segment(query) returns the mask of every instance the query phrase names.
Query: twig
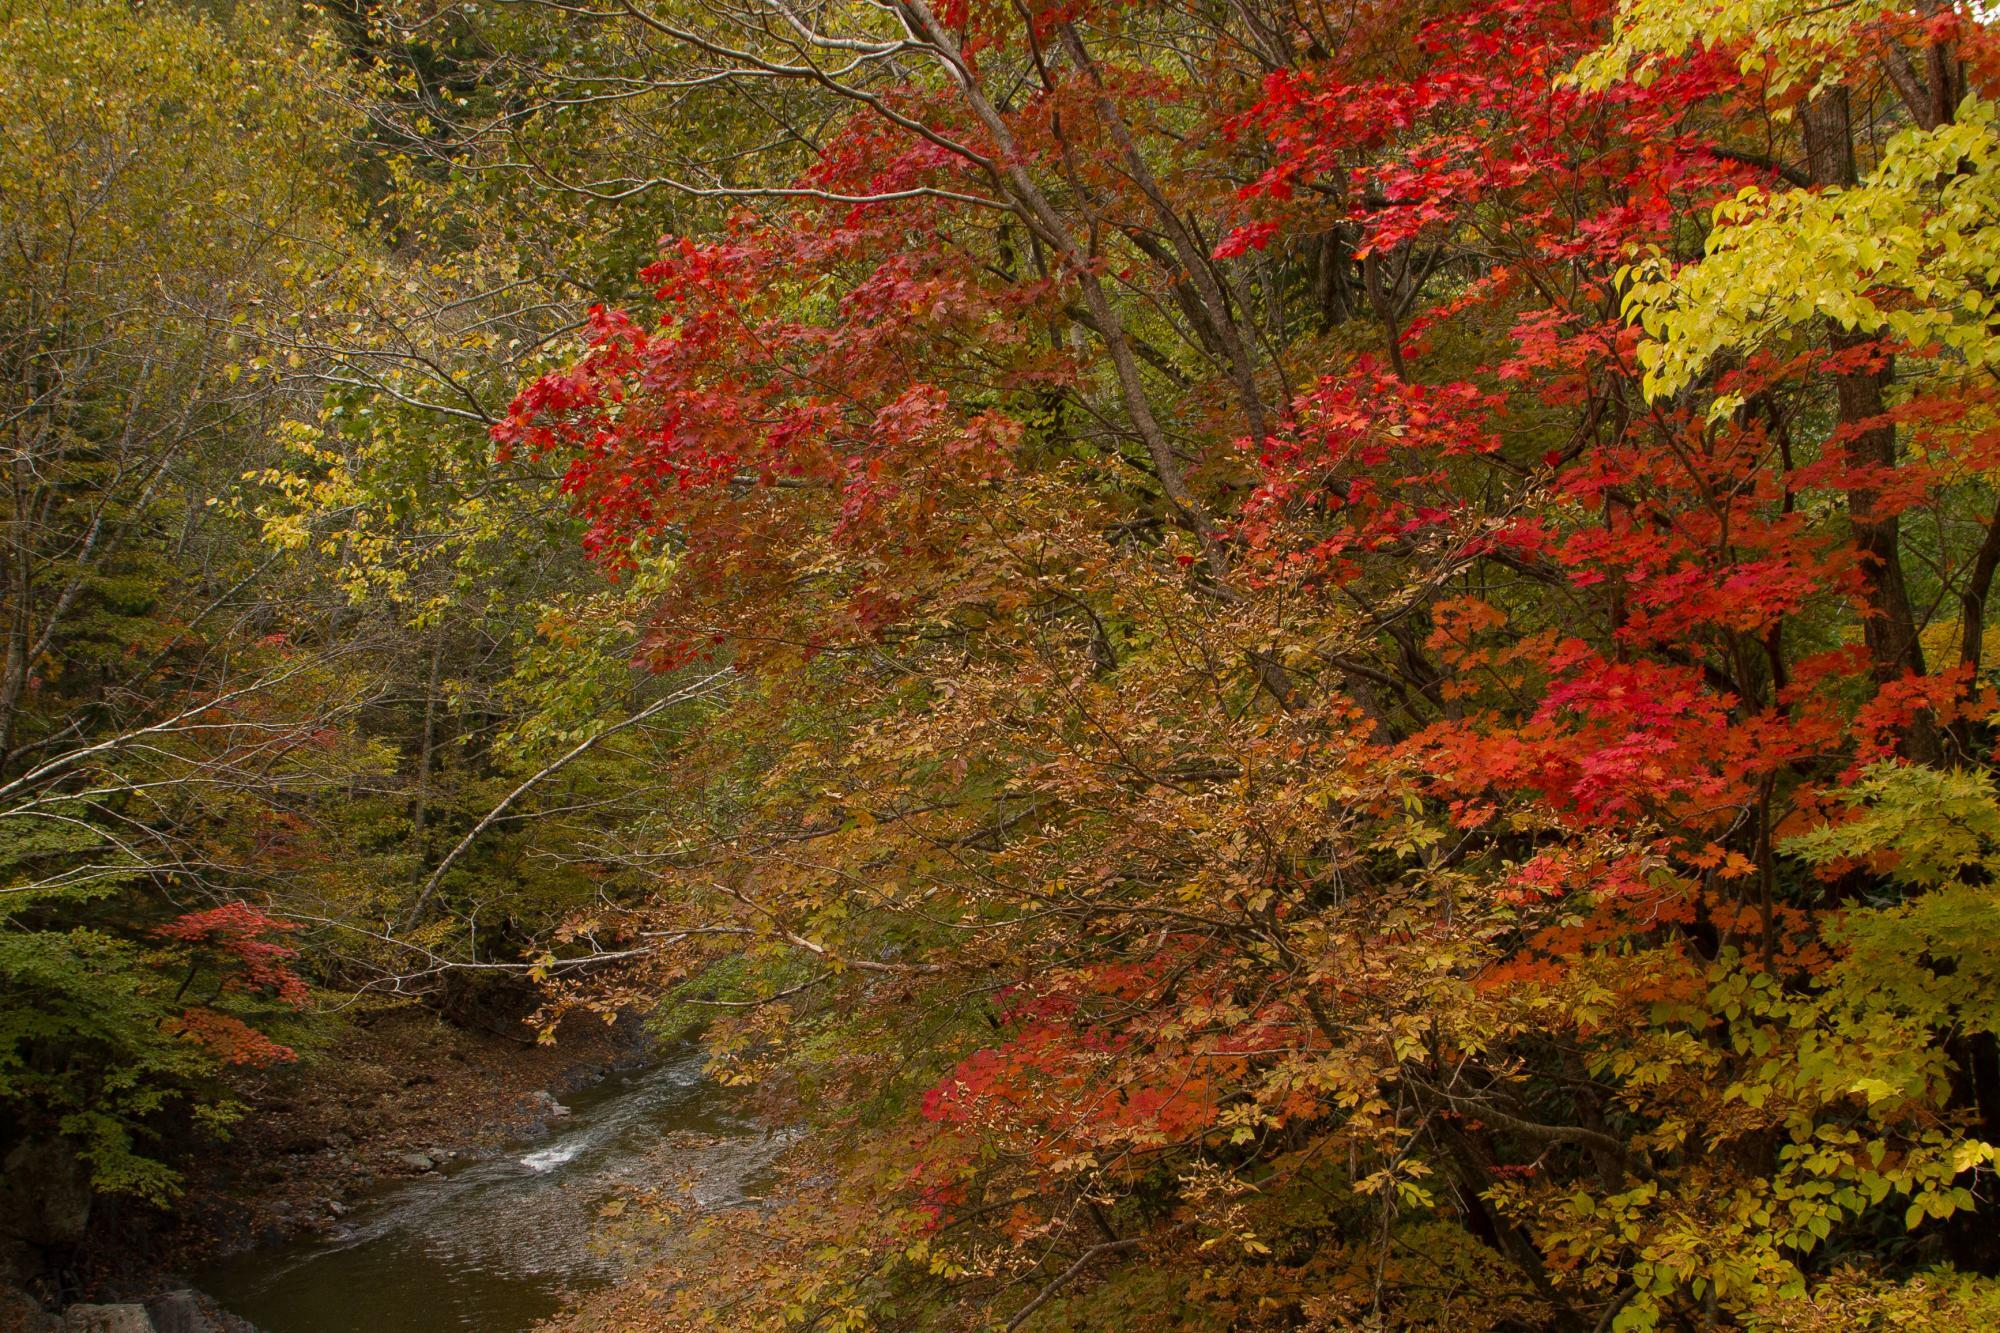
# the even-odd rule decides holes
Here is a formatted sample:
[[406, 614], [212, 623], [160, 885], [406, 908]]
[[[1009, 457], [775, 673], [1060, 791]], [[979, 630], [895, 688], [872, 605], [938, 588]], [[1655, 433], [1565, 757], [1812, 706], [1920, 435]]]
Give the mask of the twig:
[[1104, 1253], [1134, 1248], [1140, 1243], [1135, 1237], [1122, 1240], [1103, 1242], [1087, 1248], [1070, 1267], [1048, 1284], [1025, 1306], [1013, 1318], [1005, 1327], [1005, 1333], [1012, 1333], [1081, 1271], [1093, 1259]]

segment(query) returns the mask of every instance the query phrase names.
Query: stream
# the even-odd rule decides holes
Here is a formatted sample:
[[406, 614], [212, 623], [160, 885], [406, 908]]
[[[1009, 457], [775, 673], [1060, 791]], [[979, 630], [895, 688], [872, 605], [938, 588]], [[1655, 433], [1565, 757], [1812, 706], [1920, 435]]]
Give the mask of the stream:
[[713, 1209], [756, 1199], [787, 1136], [743, 1115], [730, 1092], [705, 1077], [700, 1049], [675, 1048], [649, 1068], [615, 1074], [565, 1100], [573, 1114], [554, 1120], [550, 1136], [489, 1158], [385, 1187], [357, 1202], [343, 1229], [241, 1254], [198, 1276], [198, 1286], [265, 1333], [444, 1333], [461, 1330], [515, 1333], [558, 1311], [567, 1293], [609, 1284], [640, 1259], [656, 1257], [672, 1240], [659, 1226], [620, 1227], [604, 1219], [606, 1206], [634, 1190], [656, 1189]]

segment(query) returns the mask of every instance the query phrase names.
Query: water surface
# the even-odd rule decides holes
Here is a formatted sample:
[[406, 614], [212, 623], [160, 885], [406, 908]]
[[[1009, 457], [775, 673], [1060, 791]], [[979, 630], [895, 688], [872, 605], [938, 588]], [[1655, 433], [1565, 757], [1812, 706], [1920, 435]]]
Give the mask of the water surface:
[[617, 1075], [567, 1100], [574, 1114], [557, 1120], [549, 1137], [501, 1156], [389, 1186], [356, 1206], [342, 1232], [239, 1255], [200, 1277], [201, 1288], [267, 1333], [515, 1333], [558, 1311], [567, 1292], [606, 1285], [637, 1260], [657, 1254], [672, 1238], [653, 1225], [630, 1226], [603, 1216], [634, 1190], [660, 1190], [708, 1208], [732, 1206], [755, 1196], [785, 1138], [741, 1114], [729, 1092], [704, 1077], [700, 1050], [679, 1047], [656, 1066]]

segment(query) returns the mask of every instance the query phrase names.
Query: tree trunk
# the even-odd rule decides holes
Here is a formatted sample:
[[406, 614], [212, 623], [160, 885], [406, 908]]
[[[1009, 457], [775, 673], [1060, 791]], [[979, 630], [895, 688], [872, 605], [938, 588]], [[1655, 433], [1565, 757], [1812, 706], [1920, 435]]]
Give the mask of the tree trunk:
[[420, 864], [428, 864], [427, 828], [429, 811], [430, 782], [434, 764], [442, 660], [444, 653], [445, 633], [441, 624], [434, 632], [426, 689], [412, 822], [412, 835]]
[[[1864, 634], [1874, 680], [1882, 686], [1926, 671], [1901, 559], [1899, 515], [1881, 508], [1877, 488], [1864, 482], [1850, 485], [1845, 498], [1862, 567], [1865, 607]], [[1896, 429], [1884, 419], [1887, 389], [1894, 377], [1893, 363], [1885, 358], [1877, 368], [1846, 370], [1836, 376], [1837, 421], [1853, 466], [1890, 472], [1898, 465]], [[1848, 94], [1844, 88], [1827, 89], [1800, 109], [1810, 177], [1816, 186], [1850, 188], [1857, 180]], [[1934, 721], [1919, 715], [1905, 728], [1901, 750], [1913, 762], [1942, 764], [1942, 748]], [[1832, 325], [1828, 331], [1829, 348], [1837, 354], [1870, 342], [1870, 335]]]

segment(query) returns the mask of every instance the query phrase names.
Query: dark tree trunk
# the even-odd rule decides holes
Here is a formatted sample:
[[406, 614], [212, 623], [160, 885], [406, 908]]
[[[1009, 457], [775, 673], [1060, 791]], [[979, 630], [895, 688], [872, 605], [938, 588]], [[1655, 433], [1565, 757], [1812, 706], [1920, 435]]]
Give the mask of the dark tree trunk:
[[[1865, 602], [1864, 633], [1874, 679], [1882, 686], [1926, 671], [1900, 553], [1899, 515], [1883, 509], [1877, 487], [1861, 482], [1847, 489], [1847, 506], [1861, 560]], [[1885, 358], [1876, 367], [1847, 369], [1835, 376], [1838, 421], [1848, 458], [1856, 467], [1889, 471], [1898, 466], [1896, 428], [1884, 419], [1887, 389], [1894, 377], [1893, 363]], [[1800, 109], [1809, 173], [1816, 186], [1850, 188], [1857, 180], [1849, 100], [1845, 88], [1828, 89]], [[1901, 749], [1911, 761], [1941, 765], [1942, 749], [1936, 726], [1928, 717], [1919, 716], [1905, 729]], [[1838, 354], [1870, 342], [1870, 334], [1833, 326], [1828, 329], [1829, 348]]]

